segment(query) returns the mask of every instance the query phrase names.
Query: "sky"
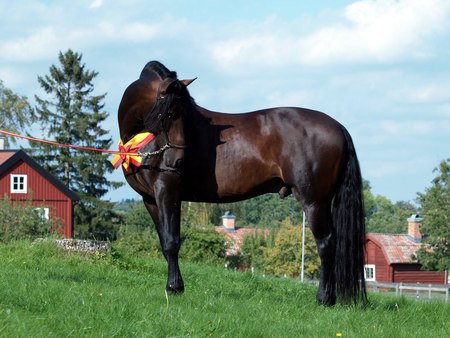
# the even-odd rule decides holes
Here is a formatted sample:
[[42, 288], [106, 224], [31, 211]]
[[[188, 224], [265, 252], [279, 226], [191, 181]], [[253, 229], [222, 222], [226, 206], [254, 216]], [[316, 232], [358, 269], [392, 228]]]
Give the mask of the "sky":
[[[86, 68], [99, 72], [94, 81], [94, 96], [106, 93], [105, 110], [110, 115], [103, 125], [114, 141], [114, 149], [118, 141], [117, 110], [124, 89], [137, 78], [147, 61], [157, 60], [178, 73], [179, 79], [199, 77], [188, 89], [199, 105], [214, 111], [238, 113], [279, 106], [295, 106], [323, 111], [343, 124], [353, 137], [364, 178], [370, 181], [373, 193], [387, 197], [392, 201], [415, 201], [418, 192], [424, 192], [436, 175], [432, 170], [450, 155], [450, 0], [392, 0], [328, 1], [324, 0], [286, 1], [250, 0], [246, 1], [186, 0], [54, 0], [0, 0], [0, 80], [17, 94], [26, 95], [34, 106], [34, 95], [45, 96], [37, 81], [38, 76], [48, 75], [51, 64], [58, 65], [58, 53], [70, 49], [82, 54]], [[128, 185], [107, 193], [106, 198], [116, 202], [124, 198], [140, 198]], [[120, 170], [108, 176], [110, 180], [125, 181]]]

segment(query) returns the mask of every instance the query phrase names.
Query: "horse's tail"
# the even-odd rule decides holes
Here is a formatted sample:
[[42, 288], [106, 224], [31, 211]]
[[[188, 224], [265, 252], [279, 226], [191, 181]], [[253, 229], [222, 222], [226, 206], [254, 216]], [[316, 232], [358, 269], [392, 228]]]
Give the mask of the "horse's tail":
[[351, 137], [347, 130], [342, 125], [342, 129], [346, 142], [346, 161], [344, 165], [340, 183], [333, 201], [332, 211], [334, 228], [336, 239], [335, 272], [337, 297], [341, 302], [348, 303], [352, 302], [356, 303], [360, 301], [365, 303], [367, 299], [364, 275], [365, 239], [365, 226], [364, 211], [362, 191], [362, 180], [360, 168], [353, 142]]

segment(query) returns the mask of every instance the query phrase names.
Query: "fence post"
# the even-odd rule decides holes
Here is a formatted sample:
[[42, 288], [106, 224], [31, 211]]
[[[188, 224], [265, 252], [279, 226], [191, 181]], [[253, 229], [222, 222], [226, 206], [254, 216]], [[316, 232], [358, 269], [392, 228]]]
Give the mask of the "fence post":
[[449, 296], [449, 288], [447, 285], [446, 292], [445, 300], [447, 303]]

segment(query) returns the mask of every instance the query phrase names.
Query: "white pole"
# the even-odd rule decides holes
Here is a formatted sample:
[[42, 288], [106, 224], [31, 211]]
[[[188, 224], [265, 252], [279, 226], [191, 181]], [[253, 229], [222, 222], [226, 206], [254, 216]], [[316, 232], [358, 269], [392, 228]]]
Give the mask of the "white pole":
[[303, 211], [302, 233], [302, 249], [301, 266], [301, 281], [303, 284], [304, 280], [304, 260], [305, 256], [304, 256], [305, 238], [305, 214]]

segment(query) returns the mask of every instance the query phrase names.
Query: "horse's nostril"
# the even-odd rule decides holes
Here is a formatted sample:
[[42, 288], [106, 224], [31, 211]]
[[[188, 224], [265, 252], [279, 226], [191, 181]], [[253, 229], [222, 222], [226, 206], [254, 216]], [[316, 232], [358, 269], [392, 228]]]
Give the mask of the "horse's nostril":
[[175, 163], [175, 168], [179, 168], [181, 165], [183, 160], [181, 159], [177, 159]]

